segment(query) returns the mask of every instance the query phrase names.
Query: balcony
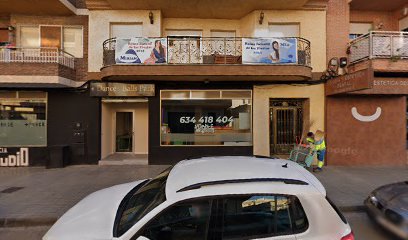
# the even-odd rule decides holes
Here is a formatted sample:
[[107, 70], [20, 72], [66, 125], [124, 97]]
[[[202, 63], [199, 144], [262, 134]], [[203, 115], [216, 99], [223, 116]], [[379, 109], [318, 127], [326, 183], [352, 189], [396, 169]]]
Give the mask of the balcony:
[[[196, 81], [261, 81], [282, 80], [299, 81], [311, 79], [311, 65], [310, 44], [307, 40], [300, 38], [282, 38], [278, 39], [256, 38], [214, 38], [192, 37], [169, 37], [164, 39], [167, 44], [164, 64], [151, 64], [147, 63], [134, 64], [118, 63], [115, 54], [117, 43], [117, 38], [107, 39], [103, 45], [103, 67], [101, 70], [103, 80], [172, 80], [177, 81], [181, 80]], [[243, 52], [243, 41], [269, 41], [270, 44], [274, 40], [285, 42], [290, 42], [293, 46], [293, 61], [269, 63], [253, 63], [245, 61], [245, 51]], [[133, 38], [137, 40], [145, 38]]]
[[0, 47], [0, 73], [2, 86], [9, 84], [10, 85], [20, 84], [38, 86], [43, 84], [61, 86], [72, 86], [71, 81], [75, 81], [76, 77], [75, 64], [75, 57], [57, 48], [28, 48]]
[[370, 68], [375, 72], [391, 73], [396, 74], [400, 73], [404, 74], [408, 73], [408, 32], [386, 32], [374, 31], [353, 40], [350, 44], [350, 51], [349, 56], [350, 62], [349, 71], [352, 72]]

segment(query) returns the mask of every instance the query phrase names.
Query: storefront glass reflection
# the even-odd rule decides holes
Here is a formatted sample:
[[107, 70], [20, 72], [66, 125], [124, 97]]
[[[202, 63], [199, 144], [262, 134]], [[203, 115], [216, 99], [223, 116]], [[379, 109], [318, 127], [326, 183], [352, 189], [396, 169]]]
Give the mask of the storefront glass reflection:
[[46, 133], [47, 124], [46, 117], [46, 93], [38, 93], [28, 94], [26, 99], [24, 93], [19, 94], [18, 92], [9, 92], [7, 98], [2, 98], [0, 93], [0, 147], [7, 147], [30, 146], [46, 146], [47, 142]]
[[251, 104], [252, 92], [249, 90], [218, 90], [200, 91], [196, 90], [188, 91], [161, 91], [161, 145], [200, 145], [247, 146], [252, 145], [252, 120], [251, 122], [252, 110]]

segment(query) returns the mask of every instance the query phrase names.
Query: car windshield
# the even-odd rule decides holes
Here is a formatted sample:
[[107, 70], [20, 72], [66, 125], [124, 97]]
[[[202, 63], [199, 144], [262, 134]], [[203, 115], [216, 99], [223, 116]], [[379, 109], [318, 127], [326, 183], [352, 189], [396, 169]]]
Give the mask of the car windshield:
[[165, 187], [168, 176], [170, 172], [171, 168], [169, 168], [148, 182], [134, 193], [128, 196], [123, 208], [121, 210], [121, 214], [119, 222], [117, 226], [117, 235], [120, 236], [133, 226], [133, 225], [148, 213], [166, 200], [165, 193]]

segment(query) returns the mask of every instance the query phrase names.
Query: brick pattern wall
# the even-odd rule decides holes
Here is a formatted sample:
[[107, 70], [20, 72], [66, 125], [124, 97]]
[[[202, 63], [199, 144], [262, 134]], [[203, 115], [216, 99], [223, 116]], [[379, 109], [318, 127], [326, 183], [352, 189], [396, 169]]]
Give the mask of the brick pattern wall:
[[60, 76], [68, 79], [75, 80], [76, 76], [75, 70], [62, 65], [55, 63], [0, 63], [0, 71], [1, 75], [12, 75], [35, 76]]
[[89, 31], [88, 24], [88, 16], [69, 16], [65, 17], [53, 16], [38, 16], [16, 15], [11, 15], [10, 23], [14, 26], [29, 25], [61, 25], [65, 26], [74, 25], [79, 26], [77, 25], [83, 26], [83, 58], [77, 58], [75, 63], [76, 75], [75, 81], [84, 81], [87, 79], [88, 65], [88, 35]]
[[329, 0], [328, 4], [327, 15], [327, 58], [328, 60], [333, 57], [340, 57], [347, 56], [346, 52], [349, 41], [349, 20], [350, 16], [348, 0]]
[[0, 14], [0, 28], [2, 28], [6, 27], [10, 25], [10, 16], [8, 15], [4, 15]]
[[[386, 31], [398, 31], [398, 18], [395, 12], [370, 11], [360, 11], [352, 10], [350, 13], [350, 22], [365, 23], [372, 23], [373, 25], [373, 30]], [[378, 28], [380, 24], [382, 24], [382, 28], [380, 29]]]

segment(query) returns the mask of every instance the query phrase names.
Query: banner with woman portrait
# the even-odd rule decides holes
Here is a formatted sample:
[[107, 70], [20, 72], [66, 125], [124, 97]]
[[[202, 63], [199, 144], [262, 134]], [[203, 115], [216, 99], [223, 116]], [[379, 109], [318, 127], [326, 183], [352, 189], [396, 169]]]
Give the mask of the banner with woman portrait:
[[245, 64], [297, 64], [297, 38], [242, 38], [242, 63]]
[[125, 39], [116, 39], [115, 58], [115, 62], [118, 64], [162, 64], [167, 63], [167, 38], [129, 38]]

